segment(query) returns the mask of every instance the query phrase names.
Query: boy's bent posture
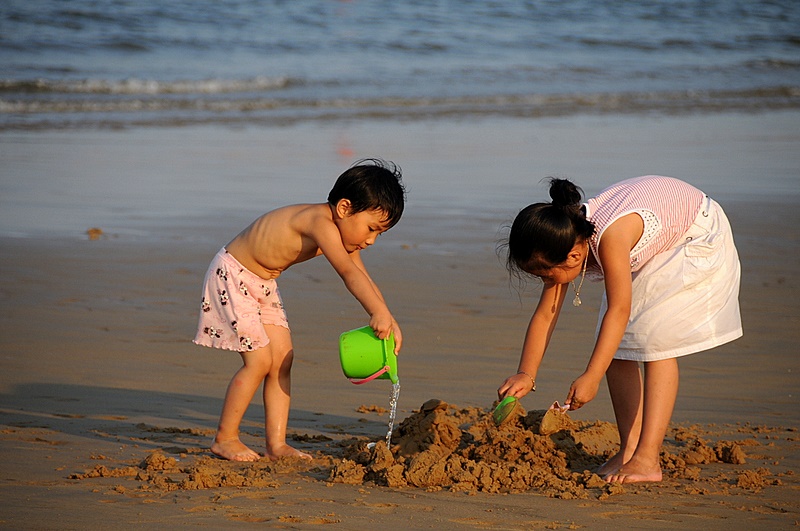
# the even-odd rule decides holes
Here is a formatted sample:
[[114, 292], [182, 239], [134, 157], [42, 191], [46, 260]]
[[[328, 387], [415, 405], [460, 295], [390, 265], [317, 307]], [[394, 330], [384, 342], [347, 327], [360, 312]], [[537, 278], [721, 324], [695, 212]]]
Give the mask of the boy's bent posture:
[[198, 330], [194, 342], [201, 345], [240, 352], [244, 364], [233, 377], [227, 389], [217, 433], [210, 450], [223, 458], [240, 461], [255, 461], [261, 456], [239, 441], [239, 426], [249, 403], [262, 382], [265, 413], [266, 457], [273, 459], [285, 456], [312, 457], [287, 445], [285, 441], [290, 402], [290, 375], [293, 356], [292, 339], [275, 278], [287, 268], [323, 254], [370, 316], [369, 324], [380, 339], [394, 333], [398, 352], [402, 343], [402, 335], [379, 290], [366, 271], [360, 252], [375, 242], [377, 237], [398, 222], [403, 212], [405, 194], [399, 169], [393, 164], [371, 159], [357, 163], [338, 178], [325, 203], [290, 205], [264, 214], [222, 248], [213, 260], [206, 274]]

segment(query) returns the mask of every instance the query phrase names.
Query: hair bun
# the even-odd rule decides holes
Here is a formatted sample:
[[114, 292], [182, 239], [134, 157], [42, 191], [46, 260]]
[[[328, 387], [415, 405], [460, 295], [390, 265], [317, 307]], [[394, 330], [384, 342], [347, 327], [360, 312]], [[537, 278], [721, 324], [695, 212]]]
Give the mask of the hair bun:
[[550, 189], [549, 193], [554, 206], [563, 207], [575, 207], [579, 205], [583, 196], [581, 188], [580, 188], [570, 181], [566, 179], [550, 178]]

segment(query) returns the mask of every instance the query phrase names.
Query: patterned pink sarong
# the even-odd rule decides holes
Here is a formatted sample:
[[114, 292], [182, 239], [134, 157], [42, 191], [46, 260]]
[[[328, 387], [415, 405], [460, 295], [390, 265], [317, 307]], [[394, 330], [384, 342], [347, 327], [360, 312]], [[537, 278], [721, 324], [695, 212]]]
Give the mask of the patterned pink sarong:
[[198, 329], [194, 342], [199, 345], [240, 352], [255, 350], [264, 347], [270, 342], [263, 325], [268, 324], [289, 328], [288, 322], [276, 281], [272, 279], [268, 280], [257, 276], [242, 265], [223, 247], [212, 260], [205, 277]]

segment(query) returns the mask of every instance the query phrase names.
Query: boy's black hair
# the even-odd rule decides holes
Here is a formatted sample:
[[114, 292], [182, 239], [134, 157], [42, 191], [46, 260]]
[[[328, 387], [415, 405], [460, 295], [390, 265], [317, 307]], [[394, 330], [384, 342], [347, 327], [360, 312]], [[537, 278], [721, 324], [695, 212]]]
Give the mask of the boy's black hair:
[[381, 209], [385, 214], [389, 229], [400, 220], [404, 209], [405, 191], [402, 181], [401, 169], [394, 163], [374, 158], [358, 160], [347, 170], [339, 176], [328, 196], [327, 202], [334, 207], [342, 199], [348, 199], [351, 204], [351, 215], [366, 210]]

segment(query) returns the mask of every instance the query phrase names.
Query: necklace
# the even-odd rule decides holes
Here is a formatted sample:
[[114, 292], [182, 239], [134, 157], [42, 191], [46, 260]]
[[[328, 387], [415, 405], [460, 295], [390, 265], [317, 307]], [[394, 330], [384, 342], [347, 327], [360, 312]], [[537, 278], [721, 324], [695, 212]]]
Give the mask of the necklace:
[[572, 302], [573, 306], [578, 307], [580, 306], [582, 302], [580, 298], [580, 293], [585, 277], [588, 259], [589, 251], [589, 246], [587, 242], [587, 250], [585, 259], [583, 265], [582, 269], [581, 280], [577, 288], [575, 286], [574, 279], [571, 283], [575, 292], [575, 296]]

